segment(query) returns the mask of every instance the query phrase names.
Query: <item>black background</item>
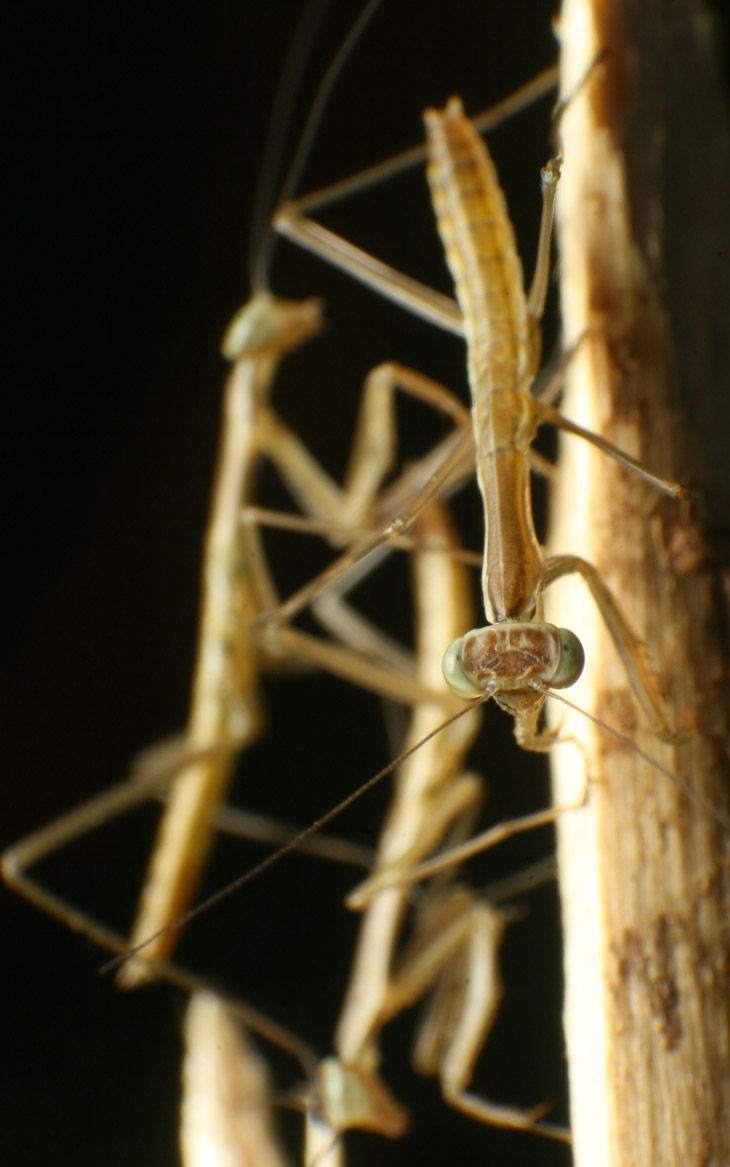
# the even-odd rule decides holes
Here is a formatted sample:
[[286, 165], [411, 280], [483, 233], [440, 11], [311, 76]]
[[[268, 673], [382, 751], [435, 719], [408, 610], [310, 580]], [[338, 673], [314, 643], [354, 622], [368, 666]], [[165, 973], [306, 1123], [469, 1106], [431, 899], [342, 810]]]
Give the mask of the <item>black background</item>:
[[[26, 7], [19, 19], [7, 162], [16, 211], [8, 226], [14, 261], [7, 291], [15, 309], [6, 352], [6, 472], [8, 702], [2, 840], [10, 842], [122, 776], [133, 754], [184, 722], [194, 642], [199, 554], [216, 442], [224, 365], [216, 350], [225, 321], [248, 294], [249, 217], [276, 82], [300, 4], [212, 2], [190, 14], [160, 1], [87, 12], [66, 7]], [[94, 948], [3, 891], [3, 1141], [5, 1163], [175, 1164], [182, 999], [164, 985], [124, 997], [96, 974], [101, 958]], [[344, 72], [320, 130], [303, 186], [312, 189], [419, 140], [421, 110], [458, 92], [473, 112], [504, 96], [556, 58], [549, 5], [434, 2], [424, 6], [390, 0], [377, 16]], [[357, 923], [340, 908], [353, 874], [294, 856], [190, 929], [183, 953], [186, 963], [211, 975], [327, 1051]], [[328, 302], [329, 331], [290, 364], [276, 390], [280, 410], [336, 475], [342, 471], [362, 375], [380, 359], [399, 358], [464, 391], [463, 349], [283, 243], [277, 251], [271, 285], [284, 296], [322, 295]], [[235, 800], [303, 825], [377, 770], [392, 753], [378, 703], [323, 677], [266, 686], [272, 733], [249, 754]], [[551, 1096], [563, 1103], [557, 910], [550, 890], [531, 897], [529, 918], [513, 928], [503, 956], [507, 998], [479, 1070], [478, 1088], [508, 1102], [530, 1104]], [[565, 1164], [565, 1149], [525, 1135], [477, 1127], [445, 1109], [433, 1084], [416, 1084], [406, 1063], [411, 1016], [387, 1039], [385, 1076], [415, 1115], [414, 1134], [398, 1145], [356, 1135], [348, 1144], [351, 1163], [495, 1160], [517, 1164]], [[449, 290], [421, 173], [336, 211], [329, 220], [360, 244], [414, 275]], [[129, 919], [155, 815], [141, 813], [63, 854], [43, 868], [48, 883], [122, 928]], [[538, 169], [548, 156], [549, 105], [544, 102], [490, 138], [530, 272], [539, 213]], [[476, 760], [490, 785], [489, 813], [495, 820], [545, 803], [546, 785], [540, 770], [516, 752], [504, 716], [491, 718]], [[324, 561], [318, 547], [291, 535], [268, 543], [284, 595]], [[334, 4], [306, 73], [300, 113], [360, 4]], [[549, 837], [530, 837], [469, 870], [476, 883], [518, 868], [551, 848]], [[373, 844], [387, 795], [384, 790], [363, 800], [338, 829]], [[227, 844], [219, 849], [208, 887], [216, 887], [261, 857], [253, 846]], [[396, 570], [368, 597], [377, 618], [398, 628], [406, 609], [387, 607], [403, 581]], [[300, 1070], [273, 1054], [277, 1086], [292, 1085]], [[270, 475], [263, 475], [260, 495], [274, 505], [289, 505]], [[477, 546], [476, 506], [461, 503], [468, 538]]]

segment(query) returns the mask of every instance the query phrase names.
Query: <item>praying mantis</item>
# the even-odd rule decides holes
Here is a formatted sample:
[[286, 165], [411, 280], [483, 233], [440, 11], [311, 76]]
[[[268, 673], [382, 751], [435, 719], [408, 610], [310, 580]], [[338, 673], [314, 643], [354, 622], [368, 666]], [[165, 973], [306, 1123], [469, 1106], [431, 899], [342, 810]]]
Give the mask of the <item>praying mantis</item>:
[[[150, 727], [149, 731], [144, 734], [144, 740], [151, 739], [154, 735], [156, 731], [157, 725], [154, 729]], [[333, 762], [332, 767], [336, 772], [338, 769], [338, 764]], [[169, 723], [173, 723], [175, 719], [173, 718], [168, 718]], [[120, 707], [124, 708], [124, 699], [120, 703]], [[290, 713], [293, 718], [294, 714], [293, 710], [289, 710], [289, 715]], [[167, 673], [169, 669], [169, 664], [165, 671], [167, 680]], [[63, 800], [63, 805], [65, 805], [67, 801], [65, 796]], [[310, 373], [309, 375], [310, 379], [313, 379], [314, 375]], [[323, 941], [322, 943], [323, 949], [326, 943], [327, 942]], [[414, 359], [414, 364], [421, 363]], [[149, 654], [150, 658], [153, 654], [150, 650]], [[127, 696], [125, 701], [129, 702], [129, 697]], [[319, 376], [317, 373], [317, 383], [319, 380]], [[541, 1148], [540, 1154], [543, 1155], [543, 1151]], [[116, 771], [120, 769], [120, 767], [116, 767]], [[237, 927], [233, 923], [232, 927]], [[326, 769], [326, 765], [322, 767]], [[298, 817], [296, 816], [292, 815], [292, 817]], [[448, 379], [445, 376], [444, 379]], [[542, 1160], [544, 1162], [544, 1156]], [[175, 508], [177, 508], [178, 503]], [[292, 720], [292, 725], [294, 724]], [[223, 318], [221, 315], [221, 319]]]
[[[124, 71], [111, 72], [102, 92], [113, 93], [118, 118], [127, 104], [131, 119], [119, 142], [110, 140], [101, 166], [130, 175], [132, 193], [118, 182], [104, 182], [98, 198], [99, 220], [97, 238], [101, 247], [116, 233], [123, 238], [136, 234], [142, 251], [154, 254], [153, 237], [171, 249], [161, 262], [157, 251], [153, 271], [169, 272], [172, 282], [156, 291], [153, 278], [128, 265], [131, 249], [109, 255], [110, 298], [100, 320], [95, 320], [94, 305], [103, 301], [100, 281], [83, 268], [74, 279], [72, 267], [66, 269], [69, 285], [93, 288], [84, 318], [68, 331], [77, 338], [80, 356], [69, 362], [77, 373], [89, 369], [89, 392], [83, 398], [73, 426], [69, 425], [63, 443], [50, 442], [44, 452], [43, 475], [50, 488], [44, 493], [43, 512], [51, 490], [53, 459], [58, 455], [65, 475], [70, 465], [78, 467], [78, 480], [70, 473], [73, 492], [67, 500], [62, 490], [57, 496], [60, 544], [45, 547], [57, 565], [56, 592], [63, 599], [65, 617], [55, 608], [48, 609], [38, 600], [33, 609], [38, 619], [25, 621], [26, 635], [39, 636], [35, 660], [46, 659], [46, 676], [53, 692], [45, 702], [43, 689], [36, 687], [33, 707], [47, 706], [44, 735], [23, 734], [19, 746], [23, 773], [43, 775], [38, 787], [21, 785], [17, 798], [18, 826], [5, 822], [8, 837], [19, 835], [30, 826], [89, 794], [111, 775], [120, 775], [132, 753], [157, 737], [162, 726], [179, 724], [184, 706], [192, 647], [190, 631], [185, 645], [179, 631], [194, 626], [197, 584], [197, 566], [219, 407], [218, 388], [223, 370], [214, 355], [221, 328], [240, 296], [245, 244], [242, 237], [247, 217], [240, 195], [250, 181], [255, 143], [260, 142], [261, 126], [252, 131], [250, 150], [241, 137], [240, 110], [263, 103], [257, 88], [263, 84], [257, 74], [204, 112], [209, 87], [197, 91], [184, 68], [185, 81], [178, 75], [174, 56], [159, 81], [149, 80], [150, 93], [139, 93], [137, 102], [124, 83], [127, 68], [138, 73], [133, 67], [135, 45], [151, 54], [150, 35], [135, 26]], [[97, 1045], [99, 1020], [85, 988], [80, 995], [79, 984], [97, 964], [96, 954], [79, 945], [77, 939], [46, 931], [42, 922], [37, 947], [18, 948], [17, 956], [21, 969], [45, 967], [48, 948], [54, 951], [54, 971], [50, 987], [42, 990], [37, 980], [13, 1052], [18, 1069], [15, 1081], [21, 1098], [43, 1094], [58, 1136], [68, 1136], [98, 1159], [112, 1155], [143, 1161], [154, 1156], [161, 1163], [173, 1142], [162, 1134], [164, 1104], [160, 1101], [154, 1121], [131, 1124], [129, 1114], [150, 1115], [149, 1100], [156, 1094], [159, 1065], [142, 1057], [143, 1064], [134, 1076], [126, 1070], [130, 1059], [139, 1060], [140, 1047], [130, 1027], [128, 1007], [104, 990], [104, 1046]], [[351, 341], [338, 340], [339, 325], [335, 316], [319, 352], [302, 350], [305, 371], [292, 379], [296, 387], [300, 376], [310, 387], [335, 385], [326, 406], [336, 447], [338, 425], [349, 432], [362, 372], [377, 361], [378, 355], [364, 353], [359, 359], [348, 404], [341, 387], [351, 352]], [[325, 806], [335, 800], [334, 787], [340, 789], [346, 735], [323, 742], [312, 716], [290, 699], [288, 688], [279, 708], [271, 708], [270, 717], [279, 724], [282, 715], [299, 743], [297, 754], [312, 748], [307, 737], [327, 746], [318, 763], [322, 783], [315, 804]], [[167, 1058], [167, 1134], [174, 1127], [177, 1072], [177, 1034], [162, 1038], [170, 1026], [162, 989], [152, 988], [138, 1000], [146, 1050], [157, 1049], [159, 1058]], [[188, 173], [183, 195], [162, 187], [160, 171], [164, 171], [170, 148], [168, 121], [163, 112], [172, 101], [184, 108], [194, 105], [201, 120], [199, 154], [191, 143], [196, 119], [186, 125], [183, 155], [199, 161], [192, 169], [205, 179], [197, 184]], [[289, 269], [293, 290], [320, 294], [346, 316], [344, 284], [324, 274], [308, 289], [297, 260], [291, 252], [283, 262]], [[388, 131], [394, 140], [373, 150], [374, 156], [419, 137], [423, 87], [421, 75], [412, 77], [413, 101], [410, 113], [402, 112], [403, 124]], [[511, 78], [493, 79], [493, 96], [498, 97], [551, 57], [550, 37], [547, 31], [541, 43], [534, 44], [532, 61], [524, 59]], [[295, 389], [289, 392], [290, 422], [304, 431], [316, 450], [320, 428]], [[374, 772], [390, 751], [381, 738], [380, 715], [375, 711], [372, 731], [363, 734], [366, 745], [372, 739], [370, 755], [362, 754], [363, 773]], [[133, 877], [123, 866], [128, 851], [143, 844], [132, 836], [116, 836], [114, 885], [131, 887]], [[144, 163], [130, 153], [129, 141], [138, 139], [143, 156], [161, 159], [148, 176], [143, 207], [134, 202], [134, 174], [146, 173]], [[287, 590], [286, 574], [289, 570], [294, 584], [302, 542], [282, 546], [277, 567], [283, 592]], [[83, 1113], [78, 1101], [91, 1080], [104, 1078], [104, 1096], [94, 1116]], [[292, 821], [306, 822], [314, 806], [304, 784], [296, 787], [290, 807]], [[208, 234], [199, 254], [217, 267], [192, 273], [187, 237], [190, 230], [198, 237]], [[332, 904], [340, 900], [352, 878], [333, 869], [321, 875]], [[209, 950], [205, 965], [223, 979], [229, 958], [222, 939], [218, 955], [209, 936], [200, 942]], [[226, 190], [231, 201], [211, 203], [204, 192], [200, 220], [192, 220], [191, 203], [195, 191]], [[31, 1157], [42, 1136], [21, 1120], [22, 1108], [18, 1106], [18, 1141]], [[267, 57], [261, 56], [261, 71], [273, 79], [280, 52], [278, 28]], [[181, 31], [181, 53], [197, 59], [201, 38], [196, 30]], [[342, 694], [349, 706], [334, 723], [334, 730], [363, 714], [353, 694]], [[267, 780], [287, 768], [285, 741], [279, 737], [280, 755], [264, 771]], [[324, 992], [318, 1008], [326, 1015], [313, 1026], [319, 1029], [325, 1046], [332, 1019]], [[101, 489], [91, 492], [93, 511], [85, 492], [92, 475], [86, 460], [95, 456]], [[229, 64], [221, 70], [232, 85], [239, 72], [240, 59], [231, 42]], [[215, 304], [210, 299], [202, 317], [192, 308], [203, 287], [221, 298]], [[64, 1038], [54, 1042], [54, 1070], [44, 1043], [58, 1023], [64, 1025]], [[189, 293], [190, 314], [177, 298], [184, 272], [192, 274]], [[327, 926], [318, 940], [307, 939], [312, 953], [332, 951]], [[55, 709], [61, 713], [60, 694], [68, 691], [70, 673], [79, 664], [69, 704], [55, 722]], [[236, 29], [241, 16], [233, 4], [220, 9], [220, 19]], [[317, 1003], [310, 1002], [292, 1022], [306, 1030]], [[187, 544], [188, 567], [183, 566], [173, 540], [176, 529]], [[89, 879], [72, 865], [65, 868], [70, 893], [75, 877], [88, 889]], [[251, 778], [261, 792], [261, 805], [274, 805], [281, 799], [271, 787], [266, 794], [261, 783]], [[339, 697], [340, 686], [322, 680], [328, 705]], [[422, 191], [424, 229], [433, 234], [427, 195]], [[220, 262], [236, 255], [223, 286], [219, 280]], [[315, 878], [307, 893], [307, 902], [317, 902], [323, 889]], [[372, 827], [366, 818], [360, 829], [368, 838], [374, 830], [380, 810], [372, 809]], [[529, 1099], [541, 1098], [548, 1092], [537, 1083], [524, 1091]], [[212, 158], [225, 161], [218, 184], [210, 168]], [[94, 726], [110, 726], [111, 734], [101, 746]], [[126, 647], [131, 645], [131, 626], [141, 637], [133, 654], [126, 656]], [[461, 84], [454, 69], [453, 80], [443, 82], [443, 96]], [[89, 868], [96, 872], [103, 855], [88, 851]], [[117, 1145], [110, 1151], [107, 1131], [112, 1128], [121, 1131]], [[211, 56], [203, 58], [205, 68], [218, 75], [219, 63]], [[195, 334], [191, 319], [204, 331], [193, 347], [186, 344]], [[274, 963], [263, 943], [258, 960], [262, 965]], [[376, 331], [395, 326], [382, 323], [390, 314], [386, 309], [374, 326]], [[152, 567], [154, 546], [159, 546], [164, 565]], [[79, 649], [79, 638], [88, 631], [93, 648]], [[384, 340], [377, 345], [381, 356], [396, 350]], [[268, 891], [266, 917], [270, 920], [271, 904], [277, 893]], [[216, 243], [208, 231], [211, 221], [221, 233]], [[161, 114], [158, 123], [148, 112], [149, 101]], [[202, 454], [202, 433], [208, 433], [208, 456]], [[240, 173], [232, 180], [228, 163], [241, 166]], [[108, 209], [119, 188], [119, 211]], [[251, 929], [263, 935], [264, 925], [252, 919]], [[347, 943], [343, 937], [341, 944], [340, 966], [344, 964]], [[288, 873], [279, 885], [282, 896], [291, 880]], [[115, 453], [110, 453], [111, 434], [120, 441]], [[36, 578], [45, 585], [45, 568], [38, 567]], [[78, 123], [70, 109], [66, 118], [70, 128]], [[182, 447], [183, 435], [189, 425], [190, 445]], [[23, 811], [19, 799], [27, 794], [31, 804]], [[47, 740], [50, 753], [43, 759], [39, 750]], [[172, 315], [179, 319], [169, 333], [165, 331]], [[146, 226], [145, 212], [160, 211]], [[191, 216], [177, 228], [177, 213]], [[169, 569], [173, 578], [170, 588], [162, 579]], [[8, 972], [17, 986], [26, 977]], [[41, 789], [47, 802], [38, 816]], [[438, 245], [434, 240], [434, 263], [440, 263]], [[87, 156], [92, 160], [98, 145], [89, 145]], [[210, 142], [211, 124], [221, 138]], [[275, 1000], [268, 1001], [273, 1013], [281, 1012]], [[115, 213], [121, 217], [122, 228], [115, 231]], [[176, 465], [181, 473], [177, 485], [172, 476]], [[88, 1043], [84, 1039], [86, 1019], [90, 1021]], [[130, 281], [121, 291], [121, 279], [129, 273]], [[61, 1046], [65, 1047], [63, 1070], [59, 1064]], [[9, 910], [16, 921], [19, 913], [14, 903]], [[474, 74], [481, 72], [481, 63], [473, 60]], [[415, 350], [403, 354], [415, 364]], [[109, 408], [108, 421], [102, 421], [102, 410]], [[221, 929], [236, 932], [237, 922]], [[479, 102], [488, 102], [490, 94], [480, 94]], [[325, 365], [328, 358], [334, 363], [335, 373]], [[333, 785], [328, 791], [323, 783], [330, 777]], [[525, 161], [524, 174], [535, 173]], [[157, 701], [164, 688], [166, 695], [162, 705]], [[67, 302], [60, 290], [56, 303]], [[94, 349], [98, 343], [98, 363], [94, 363]], [[149, 683], [150, 689], [145, 697], [141, 687]], [[205, 418], [194, 411], [208, 409]], [[48, 775], [56, 774], [48, 790]], [[157, 56], [165, 57], [161, 42]], [[243, 30], [237, 44], [246, 42]], [[60, 578], [61, 564], [68, 573]], [[73, 401], [74, 384], [68, 386]], [[131, 604], [140, 595], [140, 605]]]

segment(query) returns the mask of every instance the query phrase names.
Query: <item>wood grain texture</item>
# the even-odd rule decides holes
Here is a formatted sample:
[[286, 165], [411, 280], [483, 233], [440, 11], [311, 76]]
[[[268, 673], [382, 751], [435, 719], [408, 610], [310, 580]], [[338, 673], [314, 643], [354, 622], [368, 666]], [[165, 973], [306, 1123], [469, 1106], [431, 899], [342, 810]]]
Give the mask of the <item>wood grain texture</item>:
[[[579, 551], [600, 569], [646, 643], [676, 725], [690, 731], [686, 744], [665, 747], [648, 731], [608, 637], [576, 585], [556, 587], [547, 612], [556, 623], [569, 619], [585, 642], [587, 663], [578, 701], [673, 770], [692, 790], [728, 814], [728, 630], [718, 529], [727, 519], [727, 461], [716, 435], [726, 429], [730, 341], [727, 330], [730, 179], [727, 126], [714, 64], [713, 24], [701, 4], [591, 4], [570, 0], [561, 16], [564, 94], [570, 94], [600, 49], [608, 55], [567, 110], [562, 127], [565, 161], [558, 211], [566, 346], [589, 330], [571, 367], [563, 411], [633, 454], [654, 471], [689, 484], [700, 496], [687, 505], [665, 500], [629, 472], [568, 437], [552, 526], [552, 551]], [[559, 829], [567, 988], [566, 1018], [576, 1163], [617, 1167], [718, 1167], [730, 1158], [730, 1031], [728, 981], [728, 831], [634, 753], [568, 715], [565, 726], [585, 743], [585, 759], [566, 747], [556, 752], [556, 799], [565, 802], [588, 766], [590, 792], [586, 809], [564, 816]]]

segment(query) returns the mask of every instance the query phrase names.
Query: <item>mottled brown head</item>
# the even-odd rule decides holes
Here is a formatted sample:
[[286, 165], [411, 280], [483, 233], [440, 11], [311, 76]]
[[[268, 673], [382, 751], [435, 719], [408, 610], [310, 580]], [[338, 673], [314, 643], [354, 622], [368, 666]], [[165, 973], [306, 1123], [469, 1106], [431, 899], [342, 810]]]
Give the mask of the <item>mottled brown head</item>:
[[450, 688], [460, 696], [471, 699], [484, 695], [493, 697], [500, 706], [518, 718], [539, 710], [545, 698], [545, 689], [566, 687], [574, 683], [582, 671], [584, 660], [582, 645], [573, 632], [548, 624], [506, 623], [471, 631], [452, 643], [444, 657], [444, 676]]

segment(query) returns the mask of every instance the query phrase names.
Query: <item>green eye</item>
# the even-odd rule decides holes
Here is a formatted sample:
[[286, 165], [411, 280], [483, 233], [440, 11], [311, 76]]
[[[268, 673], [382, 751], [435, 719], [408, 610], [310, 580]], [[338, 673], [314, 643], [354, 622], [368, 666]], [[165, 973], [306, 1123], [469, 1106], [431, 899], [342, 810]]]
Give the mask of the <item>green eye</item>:
[[464, 670], [461, 661], [461, 651], [463, 638], [458, 638], [451, 643], [444, 655], [442, 668], [444, 677], [450, 689], [457, 695], [468, 700], [472, 700], [481, 696], [481, 692], [476, 686], [474, 682]]
[[560, 628], [559, 631], [561, 647], [561, 659], [554, 675], [549, 682], [550, 686], [556, 688], [563, 688], [572, 685], [578, 678], [582, 672], [585, 660], [584, 650], [578, 637], [569, 630]]

